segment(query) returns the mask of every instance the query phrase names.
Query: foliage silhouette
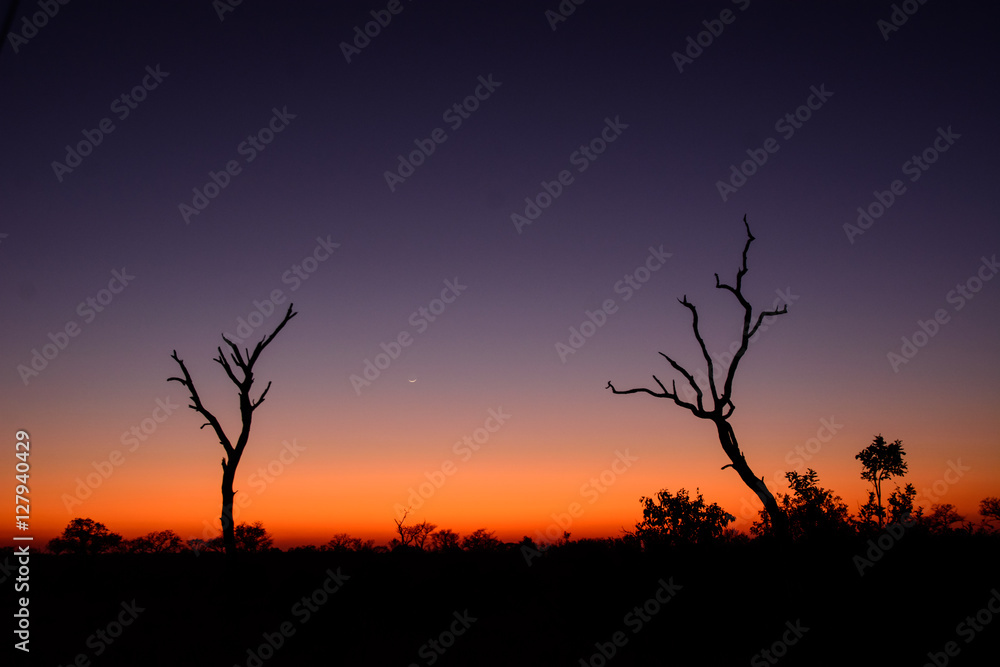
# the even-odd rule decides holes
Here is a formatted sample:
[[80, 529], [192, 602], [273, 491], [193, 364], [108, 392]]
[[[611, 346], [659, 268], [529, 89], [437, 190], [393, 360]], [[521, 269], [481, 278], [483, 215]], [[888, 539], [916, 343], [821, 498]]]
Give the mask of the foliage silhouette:
[[949, 503], [943, 504], [932, 504], [929, 515], [923, 518], [922, 524], [932, 533], [939, 534], [947, 533], [952, 531], [952, 524], [964, 521], [964, 518], [958, 514], [953, 504]]
[[[806, 473], [801, 474], [795, 471], [787, 472], [785, 476], [793, 493], [780, 495], [780, 506], [788, 520], [788, 534], [792, 539], [813, 538], [826, 538], [849, 535], [852, 531], [848, 506], [831, 490], [818, 486], [818, 475], [815, 470], [808, 468]], [[758, 520], [751, 527], [751, 534], [758, 536], [768, 535], [773, 532], [770, 516], [766, 511], [760, 511]]]
[[765, 317], [772, 317], [787, 313], [787, 304], [776, 310], [759, 312], [755, 320], [752, 306], [742, 293], [742, 281], [748, 271], [747, 256], [751, 244], [754, 239], [744, 214], [743, 221], [746, 229], [747, 239], [742, 256], [742, 266], [737, 270], [735, 286], [721, 282], [716, 272], [716, 288], [728, 291], [735, 296], [744, 311], [740, 343], [725, 374], [722, 388], [717, 387], [714, 363], [699, 329], [697, 308], [684, 297], [678, 301], [692, 314], [692, 329], [707, 366], [707, 380], [712, 405], [707, 405], [703, 389], [694, 376], [672, 358], [660, 352], [672, 368], [683, 376], [696, 397], [693, 403], [680, 398], [674, 380], [669, 390], [654, 374], [653, 378], [660, 388], [659, 392], [646, 388], [617, 390], [609, 380], [607, 387], [615, 394], [647, 393], [655, 397], [671, 399], [675, 404], [692, 412], [696, 417], [712, 421], [716, 427], [721, 446], [731, 462], [722, 468], [732, 467], [739, 475], [741, 479], [760, 499], [768, 515], [774, 534], [782, 538], [787, 537], [787, 522], [772, 493], [761, 478], [751, 470], [739, 446], [733, 429], [728, 420], [735, 408], [732, 398], [733, 384], [737, 368], [749, 346], [750, 341], [761, 325]]
[[400, 519], [394, 519], [399, 537], [390, 541], [389, 548], [406, 547], [411, 546], [416, 548], [423, 549], [427, 539], [437, 526], [426, 521], [410, 526], [403, 526], [405, 520], [409, 513], [409, 509], [405, 509]]
[[873, 488], [868, 501], [861, 511], [863, 520], [870, 520], [871, 516], [875, 516], [880, 529], [885, 526], [885, 511], [882, 501], [882, 482], [891, 478], [904, 476], [907, 470], [907, 465], [903, 459], [905, 453], [900, 439], [888, 444], [879, 433], [870, 445], [856, 455], [856, 459], [862, 462], [863, 470], [860, 477], [872, 484]]
[[250, 399], [250, 391], [254, 381], [253, 368], [263, 350], [296, 314], [291, 303], [285, 316], [272, 333], [258, 342], [252, 353], [247, 349], [242, 350], [223, 334], [222, 338], [230, 348], [229, 357], [243, 376], [238, 378], [221, 346], [217, 348], [219, 354], [214, 360], [222, 366], [229, 378], [239, 390], [239, 404], [242, 426], [235, 445], [225, 432], [220, 422], [203, 404], [186, 366], [174, 350], [171, 356], [179, 366], [183, 377], [169, 377], [168, 381], [176, 381], [188, 389], [192, 403], [189, 407], [206, 418], [207, 422], [200, 427], [211, 426], [223, 447], [228, 458], [222, 458], [223, 477], [222, 486], [222, 511], [220, 519], [222, 526], [222, 537], [225, 551], [229, 557], [235, 557], [237, 546], [233, 520], [233, 505], [235, 493], [233, 486], [236, 470], [249, 439], [253, 412], [262, 404], [271, 385], [270, 381], [256, 401]]
[[456, 550], [460, 548], [460, 535], [449, 529], [443, 529], [436, 532], [431, 535], [431, 548], [435, 551], [441, 551]]
[[980, 513], [983, 517], [985, 522], [996, 520], [996, 521], [1000, 522], [1000, 497], [988, 497], [980, 501], [979, 510]]
[[185, 549], [184, 541], [173, 530], [164, 530], [151, 532], [143, 536], [128, 540], [126, 547], [130, 553], [177, 553]]
[[346, 533], [337, 533], [322, 549], [336, 552], [357, 551], [369, 551], [374, 548], [374, 540], [368, 540], [364, 541], [359, 538], [355, 538]]
[[238, 551], [249, 553], [259, 553], [269, 550], [273, 544], [273, 538], [260, 521], [257, 521], [252, 524], [242, 523], [236, 526], [234, 532]]
[[921, 507], [914, 508], [914, 500], [917, 492], [915, 488], [911, 483], [907, 483], [903, 489], [896, 488], [888, 499], [888, 523], [897, 523], [914, 519], [918, 521], [921, 519], [923, 511]]
[[463, 549], [467, 551], [497, 551], [504, 549], [504, 543], [495, 537], [495, 533], [484, 528], [480, 528], [464, 538], [461, 543]]
[[654, 545], [705, 544], [719, 539], [723, 536], [726, 526], [735, 520], [734, 516], [724, 511], [717, 503], [705, 504], [700, 490], [696, 489], [697, 499], [691, 500], [686, 489], [682, 488], [674, 495], [664, 488], [653, 497], [641, 497], [640, 502], [643, 506], [643, 520], [636, 524], [634, 534], [646, 547]]
[[196, 553], [207, 552], [224, 552], [225, 549], [221, 535], [207, 540], [200, 538], [193, 538], [186, 541], [187, 548]]
[[74, 518], [69, 523], [60, 536], [49, 541], [47, 548], [54, 554], [68, 553], [79, 555], [94, 555], [118, 550], [123, 543], [123, 537], [119, 534], [111, 532], [103, 523], [96, 522], [89, 518]]

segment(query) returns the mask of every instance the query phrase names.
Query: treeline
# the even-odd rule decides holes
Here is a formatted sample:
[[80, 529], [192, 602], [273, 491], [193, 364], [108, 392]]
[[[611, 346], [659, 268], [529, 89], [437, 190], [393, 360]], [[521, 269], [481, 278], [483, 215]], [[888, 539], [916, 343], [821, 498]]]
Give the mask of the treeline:
[[[222, 535], [208, 540], [197, 538], [184, 540], [173, 530], [154, 531], [133, 539], [128, 539], [108, 529], [106, 525], [88, 518], [74, 518], [68, 524], [60, 536], [49, 541], [46, 548], [53, 554], [93, 555], [114, 553], [123, 554], [144, 554], [194, 552], [225, 553]], [[398, 525], [402, 539], [395, 538], [386, 546], [376, 546], [373, 540], [363, 540], [346, 533], [335, 534], [330, 541], [322, 545], [305, 545], [289, 548], [288, 552], [386, 552], [397, 549], [488, 551], [502, 551], [507, 545], [486, 529], [479, 529], [464, 537], [450, 530], [435, 531], [436, 525], [424, 522], [413, 526]], [[242, 523], [234, 527], [238, 551], [245, 553], [261, 553], [281, 550], [273, 546], [273, 537], [259, 521], [252, 524]]]
[[[1000, 497], [985, 497], [979, 504], [980, 521], [975, 523], [958, 514], [952, 503], [933, 503], [926, 509], [918, 504], [917, 492], [913, 484], [897, 484], [909, 471], [901, 440], [888, 443], [880, 434], [854, 458], [862, 464], [861, 478], [873, 485], [867, 500], [855, 515], [835, 492], [819, 485], [819, 475], [811, 467], [805, 472], [786, 472], [789, 492], [776, 494], [777, 503], [787, 519], [787, 535], [777, 535], [768, 513], [762, 509], [747, 535], [728, 527], [736, 519], [716, 503], [706, 503], [698, 489], [694, 499], [684, 487], [674, 493], [664, 488], [654, 496], [640, 498], [643, 519], [620, 537], [584, 542], [643, 549], [699, 544], [748, 543], [754, 540], [824, 540], [855, 537], [870, 538], [886, 531], [941, 535], [959, 532], [970, 534], [1000, 534]], [[505, 543], [484, 527], [464, 536], [426, 521], [406, 526], [407, 510], [395, 522], [397, 535], [385, 547], [344, 533], [335, 534], [327, 544], [292, 547], [288, 552], [382, 552], [398, 550], [492, 552], [518, 547], [528, 560], [554, 546], [564, 546], [570, 542], [570, 532], [554, 542], [539, 544], [526, 535], [519, 543]], [[74, 518], [59, 536], [48, 543], [49, 552], [63, 554], [225, 552], [222, 534], [209, 540], [196, 538], [185, 541], [172, 530], [157, 531], [129, 540], [88, 518]], [[252, 524], [242, 523], [234, 527], [237, 550], [246, 553], [274, 552], [273, 537], [259, 521]], [[885, 482], [895, 483], [895, 488], [885, 496]]]

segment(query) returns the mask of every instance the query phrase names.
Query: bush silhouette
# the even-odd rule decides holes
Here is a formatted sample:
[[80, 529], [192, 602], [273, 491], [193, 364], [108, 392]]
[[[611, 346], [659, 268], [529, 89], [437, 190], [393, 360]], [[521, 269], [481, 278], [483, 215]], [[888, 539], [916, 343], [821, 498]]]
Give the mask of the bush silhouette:
[[121, 535], [108, 530], [106, 526], [89, 518], [73, 518], [60, 536], [49, 541], [47, 548], [55, 554], [68, 553], [79, 555], [93, 555], [118, 550], [123, 543], [123, 539]]
[[716, 503], [706, 505], [700, 491], [696, 488], [697, 498], [692, 501], [686, 489], [682, 488], [674, 495], [664, 488], [654, 497], [642, 497], [639, 502], [643, 504], [643, 520], [636, 524], [634, 535], [646, 546], [669, 544], [676, 545], [684, 543], [702, 544], [721, 538], [728, 524], [735, 520], [734, 516], [726, 512]]

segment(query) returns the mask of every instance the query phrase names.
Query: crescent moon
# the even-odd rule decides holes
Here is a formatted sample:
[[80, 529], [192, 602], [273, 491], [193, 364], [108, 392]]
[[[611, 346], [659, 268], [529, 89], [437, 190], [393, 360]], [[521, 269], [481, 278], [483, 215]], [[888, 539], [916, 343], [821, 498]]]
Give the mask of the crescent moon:
[[416, 382], [416, 379], [409, 379], [409, 382], [412, 383]]

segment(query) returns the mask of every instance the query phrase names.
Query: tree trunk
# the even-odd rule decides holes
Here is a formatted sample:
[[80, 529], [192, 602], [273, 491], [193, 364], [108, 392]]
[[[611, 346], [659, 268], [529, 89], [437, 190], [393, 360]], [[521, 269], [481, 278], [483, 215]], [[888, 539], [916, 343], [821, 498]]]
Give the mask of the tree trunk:
[[788, 536], [788, 530], [787, 517], [779, 507], [774, 496], [768, 489], [763, 479], [756, 476], [750, 468], [740, 450], [732, 427], [726, 419], [714, 419], [718, 430], [721, 445], [731, 461], [732, 466], [740, 476], [743, 481], [760, 499], [769, 518], [776, 537], [784, 541]]
[[878, 515], [879, 527], [880, 529], [884, 528], [884, 519], [885, 511], [882, 502], [882, 497], [880, 484], [880, 480], [876, 477], [874, 484], [876, 491], [876, 496], [879, 510], [878, 511]]
[[236, 466], [232, 460], [228, 465], [224, 462], [223, 467], [224, 471], [222, 485], [222, 508], [221, 521], [224, 547], [227, 558], [232, 559], [236, 554], [236, 546], [233, 515], [234, 493], [233, 486]]

